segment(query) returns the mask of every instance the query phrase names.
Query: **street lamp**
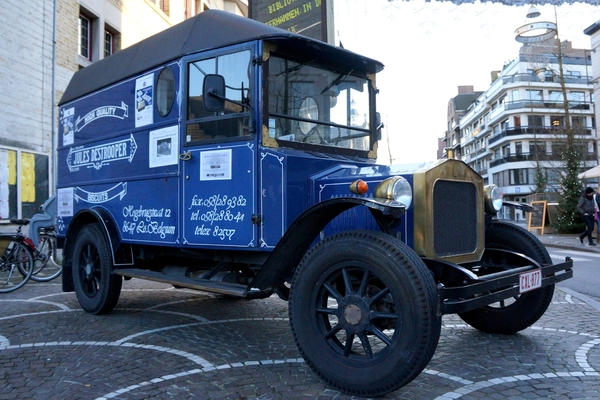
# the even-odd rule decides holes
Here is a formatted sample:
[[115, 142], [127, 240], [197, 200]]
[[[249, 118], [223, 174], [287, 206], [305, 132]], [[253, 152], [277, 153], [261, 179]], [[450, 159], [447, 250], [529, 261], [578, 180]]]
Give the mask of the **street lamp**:
[[541, 14], [539, 10], [533, 5], [532, 5], [526, 15], [527, 18], [535, 18], [540, 16]]

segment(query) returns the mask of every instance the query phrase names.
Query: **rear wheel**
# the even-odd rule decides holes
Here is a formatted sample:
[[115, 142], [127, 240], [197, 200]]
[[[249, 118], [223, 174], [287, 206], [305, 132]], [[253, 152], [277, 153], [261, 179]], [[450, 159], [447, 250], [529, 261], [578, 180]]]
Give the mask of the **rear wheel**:
[[440, 335], [441, 319], [436, 313], [436, 287], [432, 276], [420, 258], [402, 242], [391, 236], [379, 232], [361, 231], [340, 233], [321, 241], [305, 255], [293, 278], [289, 302], [290, 323], [297, 347], [312, 370], [333, 387], [350, 394], [364, 396], [378, 396], [396, 390], [413, 380], [426, 366], [435, 352]]
[[84, 227], [79, 233], [75, 241], [73, 252], [73, 276], [75, 291], [80, 304], [84, 310], [94, 314], [103, 314], [111, 311], [117, 303], [120, 293], [122, 282], [121, 276], [112, 273], [112, 263], [107, 240], [98, 225], [92, 224]]
[[[550, 285], [540, 289], [522, 294], [512, 298], [464, 313], [457, 314], [468, 324], [479, 330], [490, 333], [513, 334], [534, 324], [545, 312], [552, 300], [555, 285]], [[552, 261], [547, 251], [541, 242], [533, 235], [526, 230], [513, 224], [495, 221], [486, 229], [486, 248], [492, 248], [509, 250], [523, 254], [542, 264], [550, 264]], [[501, 265], [501, 261], [496, 264]]]

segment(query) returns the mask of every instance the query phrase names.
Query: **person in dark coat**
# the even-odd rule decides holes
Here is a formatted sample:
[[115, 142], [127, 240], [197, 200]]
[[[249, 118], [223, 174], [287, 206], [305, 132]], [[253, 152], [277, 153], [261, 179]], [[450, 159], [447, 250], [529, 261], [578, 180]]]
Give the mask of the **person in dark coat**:
[[594, 195], [595, 191], [591, 188], [587, 187], [582, 194], [578, 202], [577, 209], [586, 225], [586, 231], [579, 235], [579, 239], [582, 244], [585, 237], [587, 236], [590, 246], [596, 246], [596, 243], [593, 242], [592, 233], [594, 229], [594, 223], [595, 225], [594, 216], [595, 208], [594, 199]]

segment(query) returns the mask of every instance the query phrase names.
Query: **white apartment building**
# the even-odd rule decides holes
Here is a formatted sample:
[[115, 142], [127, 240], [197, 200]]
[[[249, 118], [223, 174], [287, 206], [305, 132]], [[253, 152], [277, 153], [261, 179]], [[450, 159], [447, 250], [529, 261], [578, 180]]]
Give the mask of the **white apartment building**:
[[570, 42], [564, 41], [561, 46], [563, 63], [562, 67], [567, 98], [565, 103], [560, 81], [560, 69], [555, 45], [534, 49], [530, 46], [523, 46], [517, 58], [492, 75], [495, 79], [487, 90], [474, 101], [459, 122], [461, 158], [484, 177], [486, 183], [494, 183], [502, 189], [506, 199], [520, 201], [534, 189], [534, 178], [537, 165], [546, 172], [549, 192], [556, 188], [563, 165], [561, 158], [565, 145], [565, 104], [568, 104], [568, 114], [581, 156], [581, 170], [587, 169], [598, 164], [594, 101], [589, 50], [571, 48]]
[[12, 218], [27, 218], [37, 212], [41, 204], [53, 193], [57, 122], [59, 117], [55, 107], [75, 71], [208, 9], [219, 9], [245, 16], [248, 16], [248, 0], [40, 0], [36, 1], [6, 0], [0, 10], [0, 36], [4, 39], [0, 41], [0, 225]]

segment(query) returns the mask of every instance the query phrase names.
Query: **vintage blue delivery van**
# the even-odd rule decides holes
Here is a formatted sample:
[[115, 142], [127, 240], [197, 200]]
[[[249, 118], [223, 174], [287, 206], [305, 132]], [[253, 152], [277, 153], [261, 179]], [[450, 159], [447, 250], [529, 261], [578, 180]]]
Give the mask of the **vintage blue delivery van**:
[[122, 279], [141, 278], [252, 300], [276, 294], [289, 302], [290, 325], [297, 347], [309, 366], [328, 384], [347, 393], [364, 396], [383, 395], [408, 383], [424, 369], [437, 347], [443, 314], [458, 313], [467, 323], [485, 332], [512, 334], [533, 324], [542, 316], [551, 301], [555, 283], [572, 276], [572, 260], [554, 265], [543, 245], [529, 232], [494, 218], [503, 205], [502, 194], [463, 162], [451, 159], [421, 165], [390, 166], [376, 163], [382, 125], [376, 107], [376, 75], [384, 66], [377, 61], [309, 38], [220, 11], [207, 11], [75, 73], [60, 102], [57, 198], [57, 231], [63, 251], [63, 291], [75, 291], [82, 308], [95, 315], [111, 311], [118, 301]]

